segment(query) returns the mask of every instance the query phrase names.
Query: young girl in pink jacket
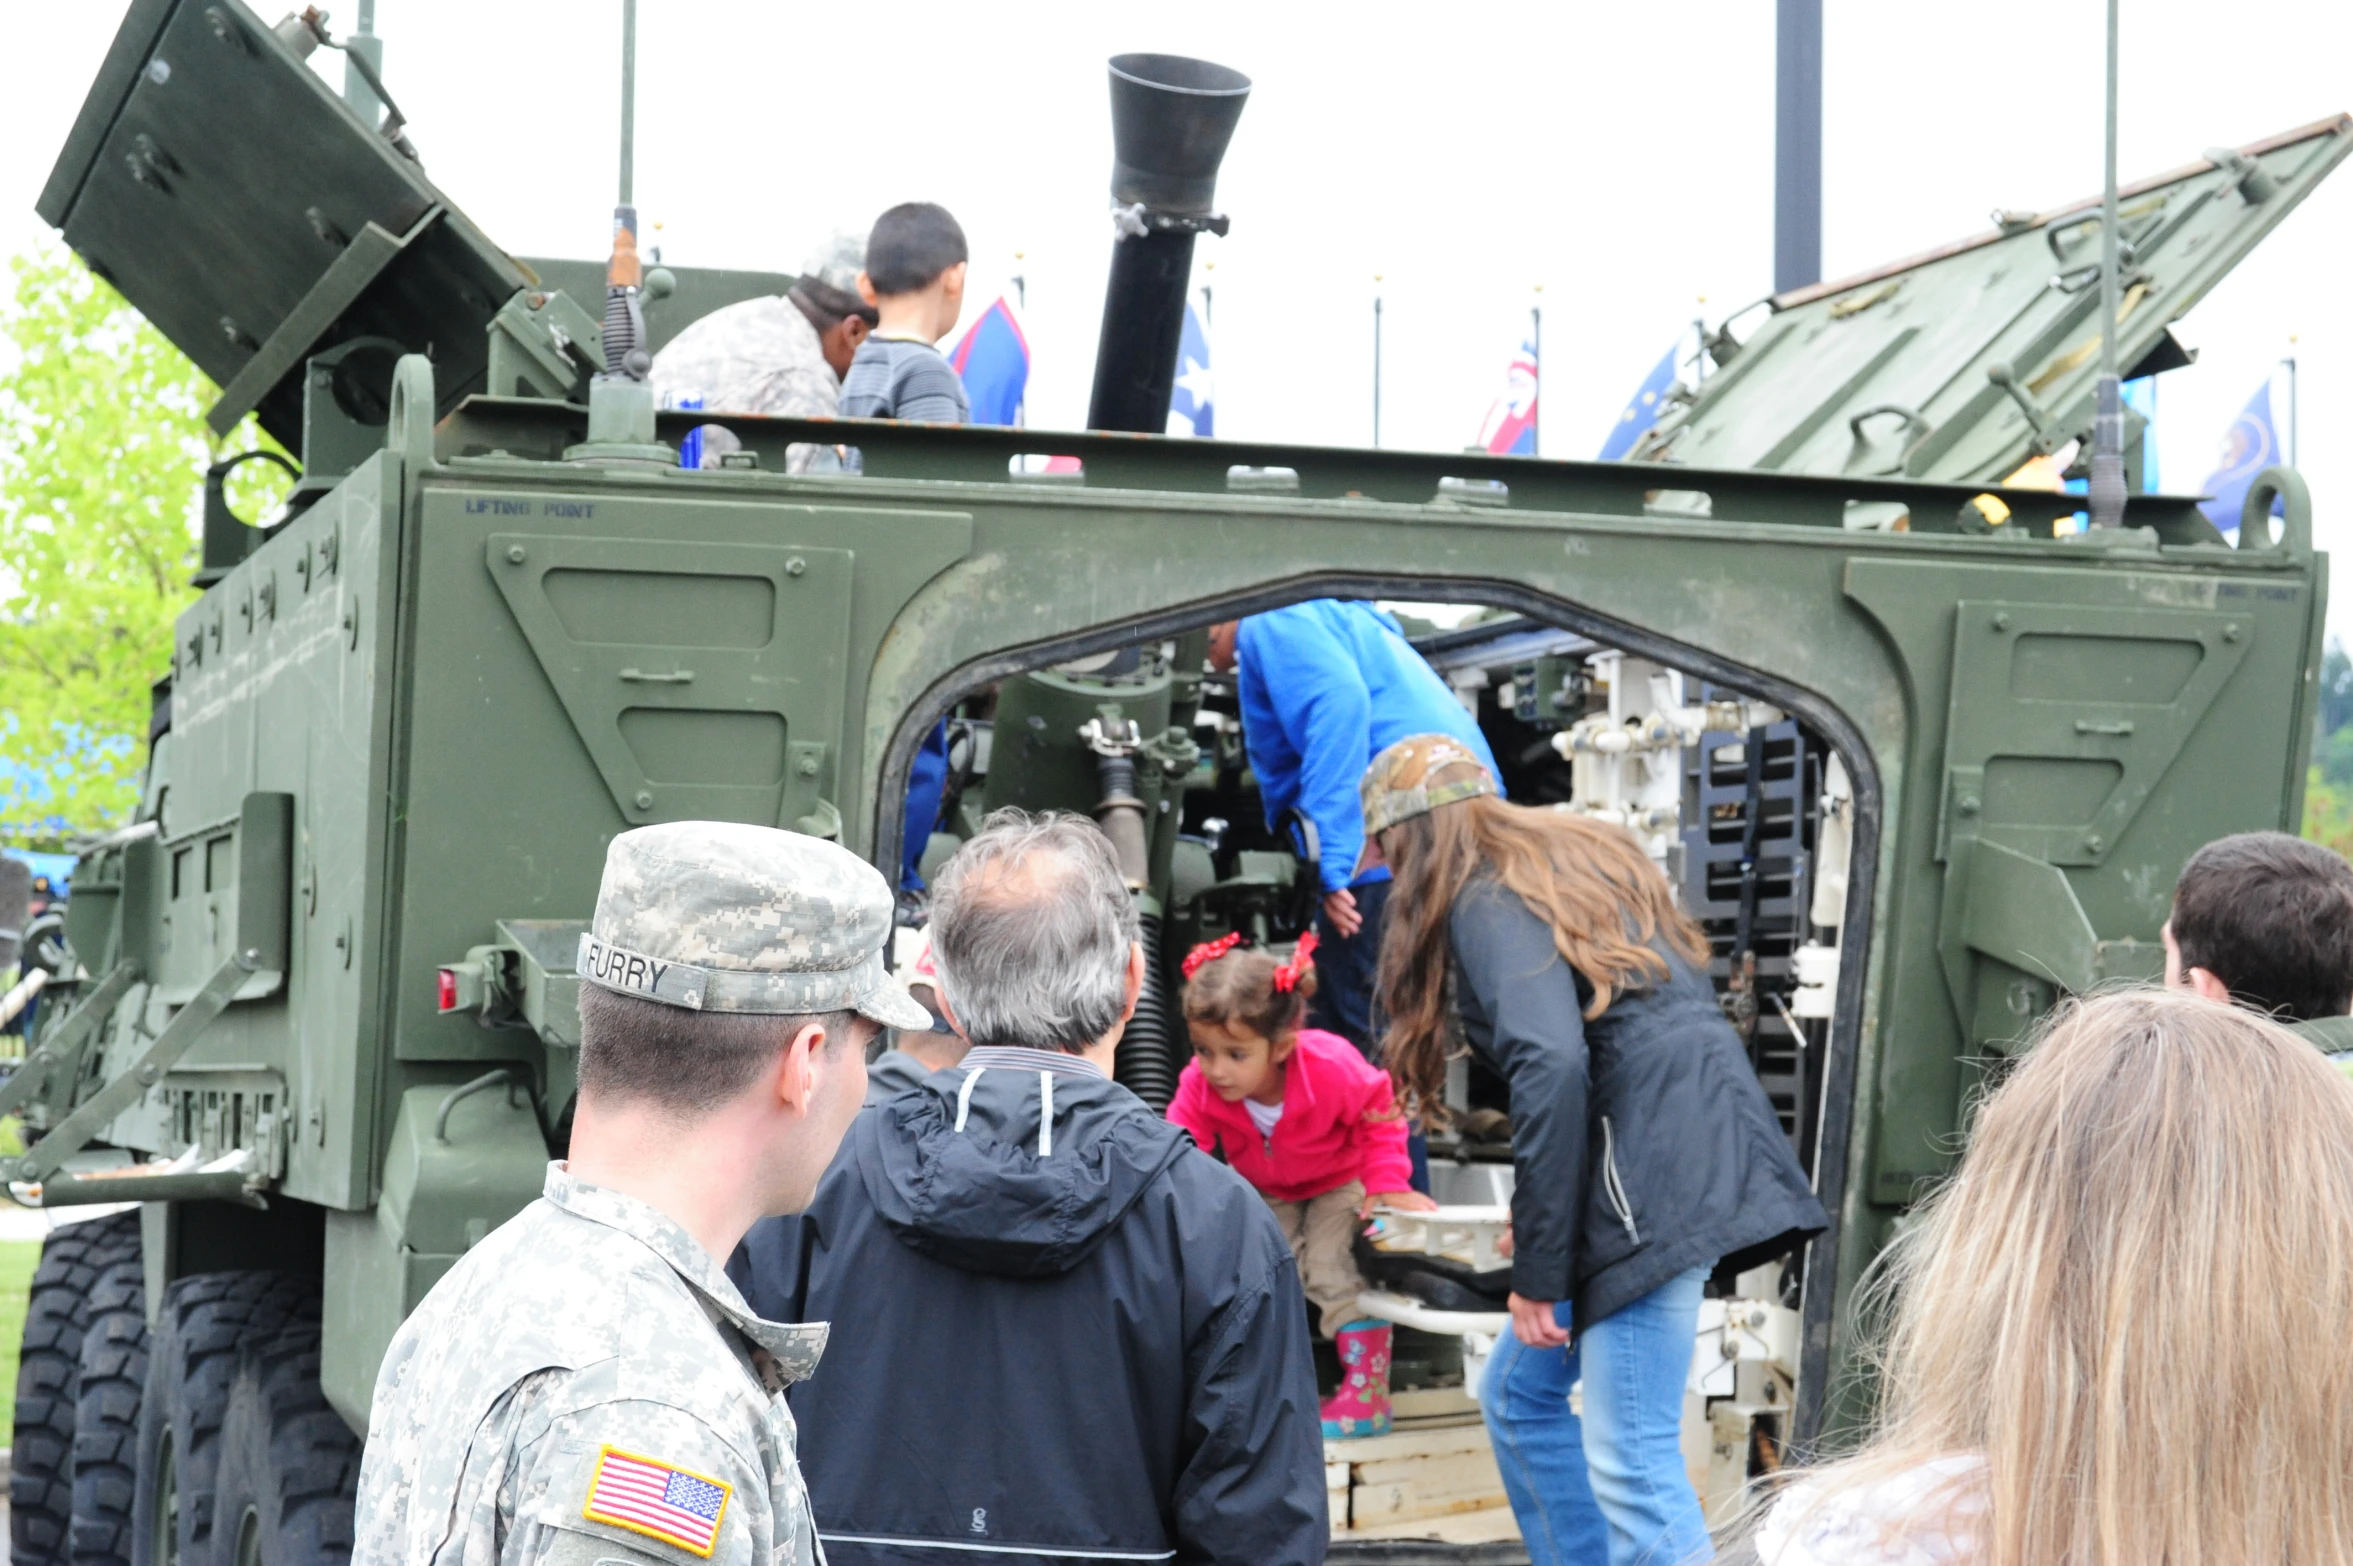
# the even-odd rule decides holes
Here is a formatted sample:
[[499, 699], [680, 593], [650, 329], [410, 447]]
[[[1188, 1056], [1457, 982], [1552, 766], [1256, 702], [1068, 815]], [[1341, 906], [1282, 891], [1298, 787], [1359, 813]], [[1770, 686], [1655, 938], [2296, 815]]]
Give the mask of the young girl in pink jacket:
[[1297, 1258], [1304, 1293], [1320, 1309], [1322, 1333], [1336, 1341], [1344, 1373], [1341, 1387], [1322, 1409], [1327, 1436], [1370, 1435], [1389, 1429], [1389, 1325], [1362, 1317], [1356, 1302], [1365, 1285], [1352, 1256], [1354, 1234], [1375, 1204], [1425, 1211], [1435, 1204], [1410, 1188], [1406, 1123], [1396, 1107], [1390, 1079], [1339, 1035], [1301, 1025], [1315, 984], [1310, 932], [1285, 962], [1261, 950], [1244, 950], [1237, 935], [1199, 946], [1184, 961], [1184, 1009], [1194, 1050], [1166, 1116], [1251, 1183], [1271, 1207]]

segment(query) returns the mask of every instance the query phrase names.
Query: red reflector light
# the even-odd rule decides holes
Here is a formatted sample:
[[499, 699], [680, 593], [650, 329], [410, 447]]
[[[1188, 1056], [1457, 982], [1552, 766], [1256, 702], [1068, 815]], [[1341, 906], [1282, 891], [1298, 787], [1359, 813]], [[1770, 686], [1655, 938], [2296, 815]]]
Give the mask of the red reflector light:
[[440, 1012], [447, 1013], [459, 1008], [457, 975], [451, 968], [438, 969], [438, 1007]]

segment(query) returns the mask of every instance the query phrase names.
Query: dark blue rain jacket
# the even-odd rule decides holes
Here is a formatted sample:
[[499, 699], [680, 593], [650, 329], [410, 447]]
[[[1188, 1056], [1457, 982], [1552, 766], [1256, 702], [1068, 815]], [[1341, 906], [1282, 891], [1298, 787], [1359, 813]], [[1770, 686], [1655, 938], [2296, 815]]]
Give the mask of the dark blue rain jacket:
[[1052, 1075], [1050, 1135], [1041, 1136], [1044, 1073], [997, 1064], [947, 1070], [859, 1116], [807, 1214], [757, 1225], [728, 1268], [754, 1308], [770, 1319], [832, 1323], [819, 1371], [789, 1392], [818, 1531], [835, 1566], [1120, 1560], [1275, 1566], [1323, 1561], [1328, 1531], [1319, 1412], [1304, 1305], [1290, 1250], [1260, 1196], [1124, 1088], [1096, 1076]]

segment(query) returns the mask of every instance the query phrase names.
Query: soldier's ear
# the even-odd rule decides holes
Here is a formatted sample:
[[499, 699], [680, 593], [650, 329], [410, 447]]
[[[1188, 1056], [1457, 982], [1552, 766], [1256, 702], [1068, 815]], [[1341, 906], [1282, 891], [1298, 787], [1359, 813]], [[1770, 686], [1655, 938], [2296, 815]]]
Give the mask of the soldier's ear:
[[777, 1074], [774, 1080], [778, 1100], [789, 1108], [806, 1111], [815, 1100], [817, 1076], [816, 1054], [824, 1045], [828, 1034], [821, 1024], [809, 1021], [797, 1029], [781, 1055]]

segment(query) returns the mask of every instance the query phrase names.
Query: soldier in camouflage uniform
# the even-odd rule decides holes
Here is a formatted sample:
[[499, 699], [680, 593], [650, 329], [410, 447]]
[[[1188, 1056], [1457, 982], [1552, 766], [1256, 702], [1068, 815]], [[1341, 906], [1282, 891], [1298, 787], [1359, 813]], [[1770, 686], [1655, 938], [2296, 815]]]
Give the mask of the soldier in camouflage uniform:
[[[702, 409], [786, 417], [832, 417], [836, 413], [841, 379], [879, 315], [856, 292], [856, 279], [863, 266], [864, 243], [862, 237], [838, 232], [818, 248], [787, 295], [758, 297], [713, 312], [693, 322], [655, 356], [649, 380], [664, 405], [677, 406], [680, 398], [699, 397]], [[705, 426], [701, 466], [717, 468], [722, 453], [740, 449], [740, 441], [723, 427]], [[802, 472], [840, 465], [826, 460], [832, 449], [797, 442], [788, 451], [788, 471]]]
[[592, 927], [581, 939], [582, 1081], [569, 1161], [551, 1165], [542, 1198], [472, 1249], [434, 1288], [394, 1338], [375, 1387], [355, 1521], [357, 1566], [563, 1566], [710, 1561], [729, 1566], [812, 1566], [821, 1561], [783, 1389], [814, 1371], [829, 1328], [761, 1320], [721, 1269], [754, 1218], [804, 1206], [862, 1098], [868, 1022], [920, 1029], [930, 1018], [882, 968], [893, 898], [882, 876], [838, 845], [769, 828], [691, 821], [631, 830], [612, 841]]

